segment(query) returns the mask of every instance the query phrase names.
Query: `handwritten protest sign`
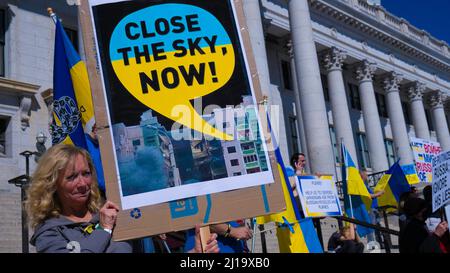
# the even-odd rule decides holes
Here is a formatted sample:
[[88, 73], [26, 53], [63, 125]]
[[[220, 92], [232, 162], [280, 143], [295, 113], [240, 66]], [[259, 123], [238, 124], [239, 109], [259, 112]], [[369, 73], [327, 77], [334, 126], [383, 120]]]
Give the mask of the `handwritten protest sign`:
[[432, 162], [433, 166], [433, 173], [432, 192], [433, 212], [445, 205], [450, 201], [450, 151], [446, 151], [434, 157]]
[[336, 216], [342, 215], [341, 208], [335, 184], [332, 175], [329, 179], [322, 178], [318, 178], [314, 176], [297, 176], [296, 182], [300, 200], [302, 205], [303, 211], [306, 217], [313, 217]]
[[433, 157], [441, 152], [441, 148], [439, 143], [427, 140], [415, 138], [410, 137], [410, 142], [414, 155], [414, 157], [417, 174], [421, 182], [427, 183], [431, 183], [433, 179], [432, 178], [432, 163]]

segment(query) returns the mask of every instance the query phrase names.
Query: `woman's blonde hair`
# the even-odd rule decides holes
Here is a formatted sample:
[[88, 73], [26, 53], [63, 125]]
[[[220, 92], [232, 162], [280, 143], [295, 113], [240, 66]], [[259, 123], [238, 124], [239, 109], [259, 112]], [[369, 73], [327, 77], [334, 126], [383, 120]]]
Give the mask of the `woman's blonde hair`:
[[98, 212], [101, 200], [97, 182], [96, 171], [89, 153], [83, 149], [72, 145], [62, 144], [57, 144], [49, 149], [40, 159], [37, 167], [32, 178], [31, 183], [27, 191], [27, 199], [24, 203], [28, 214], [29, 220], [33, 228], [50, 218], [58, 217], [62, 211], [62, 207], [56, 192], [58, 179], [64, 174], [63, 172], [69, 163], [73, 163], [77, 155], [81, 155], [87, 160], [92, 176], [93, 181], [87, 205], [90, 212]]

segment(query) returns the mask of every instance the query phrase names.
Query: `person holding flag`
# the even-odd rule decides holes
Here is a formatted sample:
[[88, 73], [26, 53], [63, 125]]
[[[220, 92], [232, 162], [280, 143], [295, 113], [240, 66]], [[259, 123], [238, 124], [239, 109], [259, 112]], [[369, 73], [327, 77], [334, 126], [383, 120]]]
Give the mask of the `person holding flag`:
[[380, 197], [378, 201], [379, 207], [385, 207], [386, 212], [392, 212], [397, 211], [399, 214], [399, 226], [401, 232], [405, 226], [407, 222], [407, 216], [403, 209], [405, 202], [409, 199], [417, 196], [414, 189], [411, 185], [399, 163], [398, 159], [381, 178], [377, 184], [374, 190], [383, 190], [387, 193]]
[[[378, 201], [377, 199], [384, 194], [384, 190], [375, 191], [370, 188], [368, 182], [368, 176], [367, 171], [363, 170], [360, 170], [360, 174], [369, 193], [372, 200], [372, 203], [371, 208], [369, 211], [369, 215], [371, 219], [371, 223], [375, 225], [379, 224], [380, 222], [380, 216], [378, 210], [379, 204], [378, 206]], [[372, 232], [367, 235], [368, 242], [373, 241], [375, 241], [375, 237], [374, 232]], [[381, 241], [381, 234], [376, 229], [375, 233], [377, 238], [380, 243]]]
[[378, 207], [388, 207], [388, 211], [392, 211], [398, 209], [401, 200], [401, 196], [407, 193], [411, 192], [411, 186], [408, 181], [399, 163], [398, 159], [381, 178], [373, 190], [378, 191], [383, 191], [386, 193], [378, 198]]

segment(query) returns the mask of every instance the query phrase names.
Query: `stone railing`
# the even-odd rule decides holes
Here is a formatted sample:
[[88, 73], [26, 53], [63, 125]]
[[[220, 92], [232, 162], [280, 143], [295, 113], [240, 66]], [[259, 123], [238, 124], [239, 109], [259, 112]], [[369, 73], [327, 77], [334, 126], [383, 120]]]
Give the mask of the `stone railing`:
[[424, 33], [424, 31], [417, 29], [419, 28], [413, 27], [408, 27], [409, 32], [410, 36], [411, 37], [418, 41], [422, 41]]
[[405, 29], [406, 28], [402, 28], [402, 20], [399, 18], [389, 13], [385, 13], [385, 23], [386, 23], [392, 27], [398, 30], [403, 32]]
[[[359, 11], [372, 17], [381, 23], [401, 32], [405, 35], [411, 38], [436, 51], [445, 56], [450, 58], [450, 48], [448, 44], [444, 41], [439, 40], [431, 36], [430, 34], [423, 30], [418, 29], [407, 21], [392, 14], [387, 11], [381, 6], [368, 4], [366, 0], [337, 0], [338, 1], [350, 6]], [[336, 0], [321, 0], [327, 2], [332, 2]]]

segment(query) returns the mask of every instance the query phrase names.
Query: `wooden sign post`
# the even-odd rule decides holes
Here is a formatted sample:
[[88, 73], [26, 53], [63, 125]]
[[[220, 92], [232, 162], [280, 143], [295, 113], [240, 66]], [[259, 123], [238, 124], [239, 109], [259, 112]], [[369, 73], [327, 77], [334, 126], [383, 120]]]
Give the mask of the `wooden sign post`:
[[202, 253], [206, 253], [205, 248], [206, 250], [207, 242], [209, 239], [211, 234], [210, 232], [210, 228], [209, 226], [205, 226], [200, 228], [200, 239], [202, 247]]

